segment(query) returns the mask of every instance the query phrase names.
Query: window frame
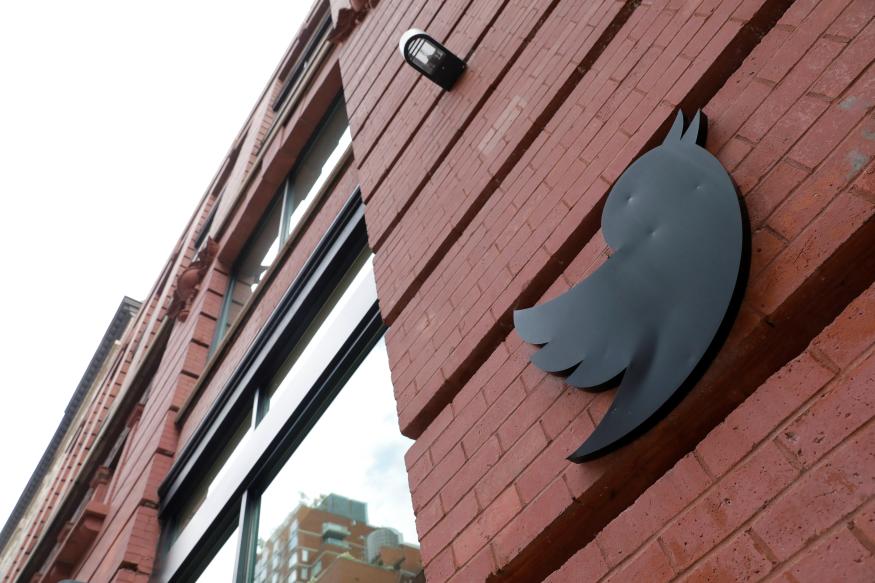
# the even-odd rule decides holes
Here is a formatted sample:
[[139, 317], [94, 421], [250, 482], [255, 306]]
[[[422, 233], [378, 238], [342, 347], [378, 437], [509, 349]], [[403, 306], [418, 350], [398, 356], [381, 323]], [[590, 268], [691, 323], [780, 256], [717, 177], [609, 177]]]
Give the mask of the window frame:
[[[239, 268], [242, 258], [251, 252], [255, 241], [267, 226], [270, 214], [278, 209], [279, 217], [277, 228], [277, 253], [275, 259], [265, 271], [258, 287], [270, 278], [273, 268], [283, 255], [283, 250], [290, 241], [295, 240], [307, 224], [311, 215], [317, 211], [326, 194], [330, 192], [335, 183], [352, 159], [352, 139], [346, 146], [320, 187], [290, 209], [288, 191], [290, 182], [299, 174], [302, 164], [313, 149], [334, 115], [342, 109], [346, 120], [347, 131], [351, 131], [342, 91], [336, 95], [330, 103], [308, 139], [297, 155], [295, 163], [279, 185], [259, 219], [255, 229], [251, 232], [233, 265], [215, 329], [208, 352], [210, 356], [216, 352], [235, 324], [247, 311], [246, 307], [258, 294], [257, 288], [241, 307], [235, 320], [229, 324], [228, 320], [235, 286], [239, 283]], [[289, 222], [296, 208], [308, 200], [310, 199], [303, 213], [293, 225]]]
[[233, 459], [227, 477], [194, 514], [185, 529], [174, 539], [172, 518], [198, 485], [198, 479], [227, 441], [228, 432], [257, 401], [260, 391], [313, 320], [349, 269], [367, 247], [363, 201], [357, 187], [247, 351], [240, 364], [222, 388], [218, 397], [181, 451], [159, 490], [162, 533], [160, 581], [170, 583], [191, 579], [205, 566], [235, 528], [240, 526], [237, 559], [244, 558], [246, 564], [235, 565], [235, 581], [250, 581], [254, 568], [258, 503], [260, 495], [359, 365], [387, 330], [380, 315], [372, 272], [355, 293], [342, 315], [332, 326], [343, 333], [329, 335], [330, 349], [308, 368], [311, 381], [304, 396], [298, 402], [279, 400], [276, 416], [272, 412], [253, 431], [245, 450]]

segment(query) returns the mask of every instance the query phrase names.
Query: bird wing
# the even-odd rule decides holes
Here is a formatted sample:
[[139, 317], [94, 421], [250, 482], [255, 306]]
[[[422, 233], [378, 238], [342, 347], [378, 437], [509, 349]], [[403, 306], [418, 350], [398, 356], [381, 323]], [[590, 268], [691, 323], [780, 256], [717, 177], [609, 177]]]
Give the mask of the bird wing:
[[526, 342], [544, 345], [531, 358], [532, 363], [548, 372], [571, 371], [565, 382], [580, 388], [595, 387], [612, 379], [628, 366], [640, 327], [627, 308], [626, 287], [618, 279], [622, 274], [614, 267], [619, 263], [612, 258], [590, 276], [560, 296], [546, 303], [514, 312], [514, 322], [517, 331]]

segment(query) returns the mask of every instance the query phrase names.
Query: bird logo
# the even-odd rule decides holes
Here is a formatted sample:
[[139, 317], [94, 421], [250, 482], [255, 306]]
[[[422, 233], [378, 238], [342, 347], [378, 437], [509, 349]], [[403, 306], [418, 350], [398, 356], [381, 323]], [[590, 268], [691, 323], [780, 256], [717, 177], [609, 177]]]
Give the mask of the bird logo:
[[540, 305], [514, 311], [514, 325], [524, 341], [542, 346], [529, 360], [543, 371], [567, 374], [566, 382], [576, 388], [599, 390], [622, 374], [619, 386], [610, 408], [590, 436], [568, 459], [579, 463], [615, 448], [666, 404], [699, 364], [718, 332], [733, 298], [741, 266], [743, 234], [741, 207], [732, 180], [718, 160], [699, 144], [708, 122], [700, 110], [684, 132], [684, 115], [679, 111], [663, 143], [643, 155], [626, 169], [609, 192], [602, 215], [603, 238], [615, 252], [599, 269], [559, 297]]

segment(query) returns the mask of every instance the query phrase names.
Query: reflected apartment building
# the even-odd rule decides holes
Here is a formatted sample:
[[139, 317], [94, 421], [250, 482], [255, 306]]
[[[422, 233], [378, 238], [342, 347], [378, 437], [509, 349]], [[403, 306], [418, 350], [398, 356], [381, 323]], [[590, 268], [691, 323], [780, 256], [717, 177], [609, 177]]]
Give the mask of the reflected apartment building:
[[[550, 0], [316, 0], [213, 176], [147, 297], [123, 301], [71, 398], [63, 419], [0, 534], [1, 583], [198, 583], [289, 581], [569, 582], [620, 581], [875, 581], [873, 510], [875, 491], [875, 253], [875, 4], [870, 0]], [[567, 461], [612, 408], [617, 390], [581, 391], [529, 362], [536, 350], [515, 331], [513, 311], [549, 302], [617, 258], [600, 220], [616, 181], [637, 158], [664, 142], [679, 110], [707, 116], [707, 135], [695, 136], [729, 174], [745, 211], [744, 259], [734, 304], [721, 332], [677, 399], [625, 443], [590, 460]], [[419, 28], [465, 62], [464, 72], [447, 91], [399, 56], [399, 39]], [[318, 502], [300, 502], [298, 492], [332, 494]], [[678, 285], [654, 275], [641, 288]], [[688, 250], [679, 249], [667, 259], [684, 262]]]
[[404, 544], [400, 532], [386, 526], [376, 527], [367, 523], [367, 504], [332, 494], [312, 505], [300, 503], [267, 540], [258, 540], [258, 546], [254, 581], [258, 583], [322, 581], [327, 582], [359, 581], [363, 583], [413, 583], [424, 580], [418, 546]]

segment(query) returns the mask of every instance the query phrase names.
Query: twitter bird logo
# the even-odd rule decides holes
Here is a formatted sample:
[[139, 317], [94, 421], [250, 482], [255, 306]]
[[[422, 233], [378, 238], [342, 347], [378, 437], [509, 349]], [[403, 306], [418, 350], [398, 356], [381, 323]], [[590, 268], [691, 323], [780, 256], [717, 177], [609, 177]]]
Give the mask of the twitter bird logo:
[[543, 346], [531, 358], [531, 362], [546, 372], [568, 373], [566, 381], [574, 387], [593, 389], [623, 374], [613, 403], [589, 438], [568, 459], [580, 463], [618, 444], [662, 407], [691, 374], [714, 339], [731, 303], [741, 265], [743, 229], [740, 203], [730, 177], [718, 160], [698, 144], [707, 120], [699, 111], [685, 132], [683, 114], [679, 112], [664, 142], [641, 157], [628, 167], [610, 191], [602, 215], [603, 236], [615, 253], [594, 273], [555, 300], [513, 313], [516, 330], [526, 342]]

